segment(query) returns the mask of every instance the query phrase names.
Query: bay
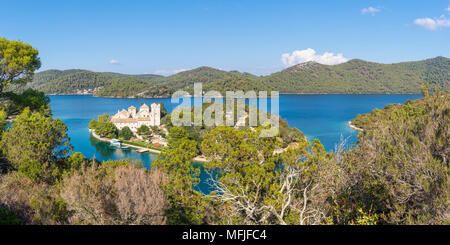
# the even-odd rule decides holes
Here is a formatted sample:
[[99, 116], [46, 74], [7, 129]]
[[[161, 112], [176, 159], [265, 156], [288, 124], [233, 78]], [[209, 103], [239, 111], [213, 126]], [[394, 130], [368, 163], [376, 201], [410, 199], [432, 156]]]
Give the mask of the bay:
[[[376, 108], [382, 109], [386, 104], [403, 103], [408, 100], [419, 99], [422, 95], [279, 95], [279, 112], [281, 117], [287, 120], [290, 127], [295, 127], [301, 130], [309, 140], [319, 139], [328, 151], [332, 151], [341, 140], [346, 139], [348, 144], [356, 143], [357, 138], [357, 132], [348, 127], [348, 122], [359, 114], [369, 113]], [[132, 105], [138, 107], [143, 103], [147, 104], [164, 102], [167, 111], [171, 112], [180, 103], [171, 103], [171, 98], [159, 99], [147, 99], [103, 98], [86, 95], [60, 96], [49, 96], [51, 100], [50, 104], [54, 117], [63, 121], [68, 126], [68, 133], [75, 152], [80, 152], [87, 158], [95, 157], [98, 161], [111, 160], [117, 160], [127, 158], [142, 161], [145, 167], [150, 168], [151, 164], [156, 158], [156, 154], [150, 153], [139, 153], [132, 149], [122, 149], [112, 146], [108, 143], [97, 140], [89, 134], [88, 125], [91, 120], [104, 113], [112, 115], [119, 110], [127, 108]], [[210, 189], [206, 182], [207, 176], [203, 171], [200, 177], [201, 182], [198, 188], [205, 193]]]

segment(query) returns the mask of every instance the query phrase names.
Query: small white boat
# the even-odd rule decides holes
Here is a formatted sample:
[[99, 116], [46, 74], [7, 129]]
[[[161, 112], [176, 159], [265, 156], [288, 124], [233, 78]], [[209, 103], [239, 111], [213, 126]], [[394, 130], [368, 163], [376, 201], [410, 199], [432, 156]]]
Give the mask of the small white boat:
[[110, 142], [111, 145], [120, 147], [121, 145], [121, 144], [120, 140], [116, 139], [111, 139]]

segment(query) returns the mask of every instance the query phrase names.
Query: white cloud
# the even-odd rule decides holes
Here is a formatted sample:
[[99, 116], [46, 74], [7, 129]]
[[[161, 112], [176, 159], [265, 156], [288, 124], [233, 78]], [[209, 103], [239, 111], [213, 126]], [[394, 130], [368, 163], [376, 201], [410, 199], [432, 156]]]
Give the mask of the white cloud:
[[448, 8], [446, 8], [446, 11], [450, 12], [450, 4]]
[[185, 69], [181, 68], [183, 69], [176, 69], [172, 71], [174, 74], [181, 72], [187, 71], [189, 69]]
[[363, 8], [361, 11], [362, 14], [366, 14], [368, 13], [372, 15], [372, 16], [376, 15], [374, 14], [381, 11], [381, 9], [380, 8], [370, 7], [366, 8]]
[[439, 28], [450, 27], [450, 19], [447, 19], [443, 14], [441, 17], [437, 19], [427, 18], [419, 18], [414, 21], [414, 24], [425, 28], [429, 30], [436, 30]]
[[170, 75], [185, 71], [189, 70], [187, 69], [175, 69], [173, 70], [158, 70], [154, 71], [154, 74], [163, 75]]
[[152, 73], [160, 75], [167, 75], [168, 73], [168, 71], [166, 70], [156, 70]]
[[118, 61], [119, 60], [113, 59], [109, 61], [109, 64], [117, 65], [121, 63]]
[[314, 61], [318, 63], [329, 65], [333, 65], [343, 63], [348, 61], [348, 59], [344, 57], [341, 53], [337, 54], [326, 52], [323, 54], [316, 54], [316, 50], [309, 48], [304, 50], [296, 50], [290, 54], [288, 53], [282, 54], [281, 60], [285, 66], [289, 67], [298, 64], [310, 61]]

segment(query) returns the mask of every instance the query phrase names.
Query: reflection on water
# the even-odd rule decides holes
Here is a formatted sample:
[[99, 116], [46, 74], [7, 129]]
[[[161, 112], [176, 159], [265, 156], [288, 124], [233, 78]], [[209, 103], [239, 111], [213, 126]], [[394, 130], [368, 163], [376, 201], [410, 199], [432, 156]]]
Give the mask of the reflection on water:
[[102, 158], [109, 158], [113, 156], [115, 151], [112, 147], [111, 148], [109, 143], [98, 140], [94, 137], [91, 134], [89, 140], [91, 145], [95, 147], [96, 152], [99, 153]]
[[90, 134], [89, 141], [90, 145], [94, 147], [96, 154], [94, 155], [96, 159], [101, 161], [106, 160], [111, 160], [130, 159], [143, 162], [144, 167], [150, 168], [152, 162], [157, 159], [157, 154], [152, 153], [148, 152], [144, 153], [139, 153], [132, 148], [123, 148], [116, 146], [111, 145], [109, 142], [102, 141], [97, 139]]
[[[144, 153], [138, 153], [134, 148], [128, 148], [124, 149], [120, 147], [111, 145], [109, 142], [102, 141], [97, 139], [90, 133], [89, 141], [90, 145], [94, 147], [97, 154], [95, 154], [96, 159], [101, 161], [110, 159], [114, 160], [127, 159], [131, 159], [136, 160], [142, 162], [145, 168], [150, 169], [151, 167], [151, 163], [157, 158], [157, 154], [152, 153], [148, 152]], [[203, 164], [204, 163], [194, 162], [193, 166], [200, 169], [200, 181], [199, 185], [195, 186], [195, 189], [204, 193], [208, 193], [213, 190], [208, 183], [208, 179], [210, 178], [209, 174], [204, 171]]]

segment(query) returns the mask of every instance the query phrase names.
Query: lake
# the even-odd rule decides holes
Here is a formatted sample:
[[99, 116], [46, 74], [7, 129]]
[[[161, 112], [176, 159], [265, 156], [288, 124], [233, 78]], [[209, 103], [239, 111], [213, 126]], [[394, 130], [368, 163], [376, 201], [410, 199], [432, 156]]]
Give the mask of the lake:
[[[356, 142], [357, 132], [348, 127], [347, 123], [358, 115], [370, 112], [376, 108], [382, 109], [386, 104], [401, 103], [410, 100], [421, 98], [421, 95], [279, 95], [279, 112], [281, 117], [287, 120], [289, 126], [298, 128], [306, 135], [309, 140], [319, 139], [328, 151], [333, 150], [341, 139], [347, 139], [349, 144]], [[51, 100], [50, 104], [54, 117], [60, 119], [67, 125], [71, 142], [76, 152], [80, 152], [89, 159], [95, 156], [97, 160], [116, 160], [128, 158], [142, 161], [145, 167], [150, 167], [152, 161], [156, 159], [156, 155], [151, 153], [139, 153], [131, 149], [120, 149], [95, 139], [89, 134], [88, 125], [91, 120], [104, 113], [112, 115], [118, 111], [133, 105], [138, 108], [143, 102], [147, 104], [164, 102], [167, 111], [171, 112], [178, 104], [171, 103], [171, 99], [130, 99], [102, 98], [90, 96], [49, 96]], [[208, 187], [204, 181], [206, 177], [202, 171], [202, 182], [198, 187], [203, 191], [207, 191]]]

